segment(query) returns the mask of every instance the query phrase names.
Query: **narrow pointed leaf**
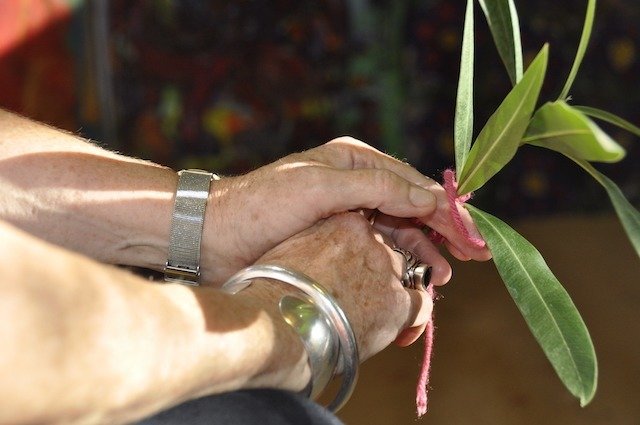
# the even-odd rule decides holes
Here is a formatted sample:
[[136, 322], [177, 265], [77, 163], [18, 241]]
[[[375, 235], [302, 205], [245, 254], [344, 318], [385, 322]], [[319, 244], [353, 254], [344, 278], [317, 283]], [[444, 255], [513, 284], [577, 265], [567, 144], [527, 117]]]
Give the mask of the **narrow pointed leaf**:
[[592, 400], [596, 390], [598, 371], [594, 347], [585, 324], [569, 295], [551, 271], [537, 249], [505, 223], [493, 216], [469, 205], [467, 206], [479, 230], [486, 242], [493, 256], [494, 262], [508, 290], [532, 332], [561, 380], [570, 392], [580, 400], [582, 407]]
[[595, 18], [596, 0], [589, 0], [582, 33], [574, 62], [566, 82], [558, 99], [559, 100], [565, 100], [567, 97], [572, 86], [583, 59], [588, 45], [592, 30], [594, 18]]
[[605, 188], [624, 229], [628, 237], [638, 256], [640, 257], [640, 212], [631, 205], [620, 189], [614, 182], [604, 175], [596, 170], [592, 165], [587, 162], [575, 158], [571, 158], [579, 165], [588, 172]]
[[514, 87], [488, 121], [480, 133], [472, 147], [459, 178], [459, 193], [464, 194], [474, 191], [483, 185], [513, 158], [527, 127], [536, 104], [545, 75], [548, 57], [548, 48], [546, 44], [531, 64], [520, 82]]
[[513, 0], [478, 0], [485, 15], [499, 54], [505, 66], [513, 85], [517, 84], [522, 79], [523, 68], [522, 49], [518, 15]]
[[606, 111], [591, 107], [583, 106], [572, 106], [573, 108], [578, 110], [588, 116], [607, 122], [625, 130], [640, 137], [640, 127], [636, 126], [630, 122], [624, 119]]
[[602, 130], [596, 124], [580, 111], [570, 106], [564, 101], [548, 102], [537, 110], [533, 117], [522, 142], [546, 148], [566, 154], [573, 157], [589, 161], [606, 162], [617, 162], [624, 158], [625, 150]]
[[473, 136], [473, 88], [474, 66], [474, 0], [468, 0], [465, 18], [461, 59], [460, 73], [458, 85], [455, 116], [454, 137], [456, 167], [457, 175], [461, 172], [469, 152]]

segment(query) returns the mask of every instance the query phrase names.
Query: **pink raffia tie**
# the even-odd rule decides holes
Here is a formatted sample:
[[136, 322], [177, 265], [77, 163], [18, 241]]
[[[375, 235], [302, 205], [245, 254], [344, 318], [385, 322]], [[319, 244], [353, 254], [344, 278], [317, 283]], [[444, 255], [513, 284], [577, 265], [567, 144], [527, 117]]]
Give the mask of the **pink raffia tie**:
[[[416, 404], [418, 417], [422, 417], [427, 412], [428, 396], [428, 389], [432, 356], [434, 337], [434, 313], [432, 309], [432, 314], [430, 320], [427, 324], [424, 333], [424, 350], [423, 359], [416, 390]], [[431, 285], [428, 285], [427, 291], [435, 301], [435, 293]]]
[[[471, 193], [459, 196], [457, 192], [457, 183], [455, 177], [455, 171], [448, 169], [443, 172], [443, 184], [449, 204], [451, 217], [457, 231], [469, 242], [474, 246], [482, 249], [485, 245], [485, 241], [471, 235], [465, 226], [458, 210], [458, 205], [462, 205], [472, 197]], [[425, 329], [424, 336], [425, 345], [423, 359], [416, 390], [416, 404], [418, 417], [422, 417], [427, 412], [428, 400], [428, 391], [434, 339], [434, 311]], [[445, 242], [445, 237], [434, 230], [430, 230], [429, 237], [433, 243], [440, 244]], [[426, 290], [435, 302], [436, 294], [431, 284]]]
[[[452, 169], [448, 169], [443, 172], [443, 184], [449, 204], [451, 217], [457, 231], [469, 242], [474, 246], [480, 248], [484, 248], [486, 244], [485, 241], [479, 238], [472, 236], [464, 224], [458, 209], [458, 205], [462, 205], [472, 197], [472, 193], [459, 196], [457, 192], [458, 185], [455, 178], [455, 173]], [[445, 240], [444, 236], [433, 230], [431, 230], [429, 236], [433, 243], [443, 243]]]

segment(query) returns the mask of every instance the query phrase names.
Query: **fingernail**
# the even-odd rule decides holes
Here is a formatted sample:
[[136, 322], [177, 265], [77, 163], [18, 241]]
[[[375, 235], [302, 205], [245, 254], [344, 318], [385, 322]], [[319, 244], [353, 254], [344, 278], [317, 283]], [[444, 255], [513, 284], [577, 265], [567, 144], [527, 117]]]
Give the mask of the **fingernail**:
[[412, 204], [417, 207], [422, 207], [435, 206], [435, 195], [429, 191], [416, 185], [411, 185], [409, 193], [409, 197]]

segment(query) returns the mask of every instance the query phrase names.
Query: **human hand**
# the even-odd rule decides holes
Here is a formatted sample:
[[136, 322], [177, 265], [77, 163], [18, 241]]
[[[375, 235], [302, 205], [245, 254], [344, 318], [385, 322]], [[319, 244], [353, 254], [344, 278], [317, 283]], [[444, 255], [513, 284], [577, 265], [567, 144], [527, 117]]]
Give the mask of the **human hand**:
[[[456, 257], [482, 260], [490, 258], [488, 251], [473, 246], [460, 236], [450, 220], [449, 207], [444, 189], [436, 182], [424, 176], [410, 166], [350, 137], [342, 137], [316, 148], [289, 156], [242, 176], [226, 178], [214, 183], [205, 220], [203, 240], [202, 274], [203, 281], [220, 285], [236, 271], [251, 264], [264, 253], [289, 237], [334, 214], [361, 208], [376, 209], [389, 216], [406, 218], [417, 217], [446, 237]], [[463, 220], [470, 229], [474, 229], [470, 216], [462, 210]]]
[[[374, 229], [362, 215], [355, 213], [346, 213], [333, 216], [288, 239], [261, 257], [257, 263], [278, 265], [305, 273], [323, 286], [333, 295], [348, 317], [355, 333], [362, 361], [385, 348], [408, 329], [421, 329], [431, 316], [432, 301], [427, 292], [403, 288], [401, 283], [404, 261], [400, 254], [392, 250], [390, 239]], [[259, 293], [264, 296], [265, 291], [270, 291], [268, 303], [276, 305], [277, 299], [290, 287], [274, 282], [261, 282], [253, 285], [241, 294]], [[422, 258], [426, 262], [430, 262], [432, 258]]]

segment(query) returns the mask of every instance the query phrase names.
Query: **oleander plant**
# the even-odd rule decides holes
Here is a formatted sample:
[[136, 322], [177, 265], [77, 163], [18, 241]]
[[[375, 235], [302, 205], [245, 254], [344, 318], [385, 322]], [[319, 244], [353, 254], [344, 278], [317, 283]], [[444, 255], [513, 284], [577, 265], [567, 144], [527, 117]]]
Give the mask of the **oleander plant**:
[[[456, 105], [454, 129], [455, 173], [457, 181], [456, 202], [464, 203], [471, 193], [484, 187], [516, 154], [519, 148], [526, 144], [559, 152], [568, 158], [567, 165], [577, 165], [592, 176], [606, 191], [633, 248], [640, 257], [640, 214], [626, 198], [618, 186], [592, 164], [602, 162], [613, 163], [623, 160], [626, 151], [595, 122], [603, 121], [640, 136], [640, 129], [629, 122], [608, 112], [590, 107], [571, 104], [570, 92], [588, 45], [595, 16], [596, 0], [588, 0], [583, 28], [575, 59], [563, 88], [556, 99], [541, 101], [539, 97], [547, 69], [550, 48], [546, 43], [528, 66], [524, 67], [518, 14], [513, 0], [477, 0], [491, 31], [493, 39], [513, 87], [473, 141], [474, 43], [474, 0], [467, 0]], [[492, 254], [495, 265], [506, 287], [534, 336], [564, 385], [584, 406], [592, 400], [597, 388], [598, 368], [595, 350], [588, 329], [566, 290], [554, 275], [537, 249], [502, 220], [465, 202], [467, 208]]]

